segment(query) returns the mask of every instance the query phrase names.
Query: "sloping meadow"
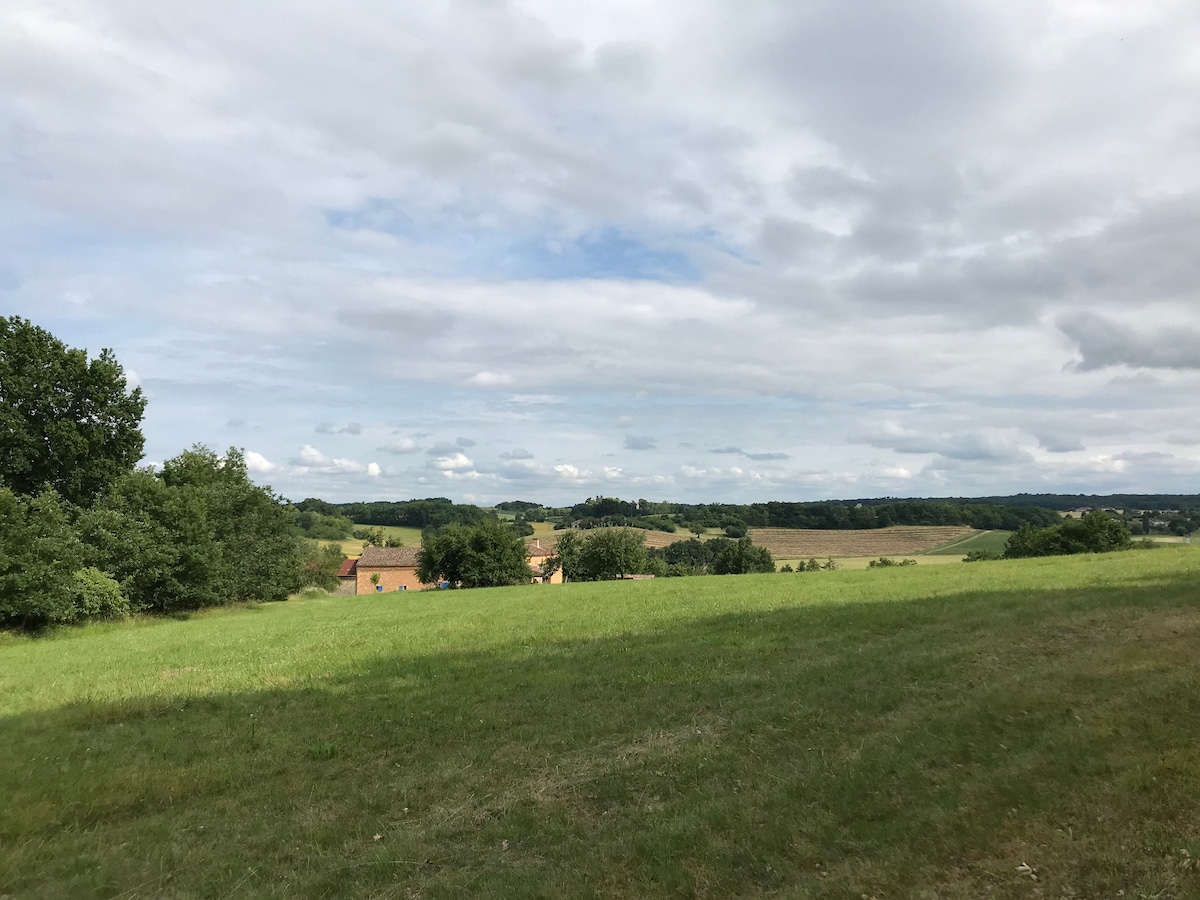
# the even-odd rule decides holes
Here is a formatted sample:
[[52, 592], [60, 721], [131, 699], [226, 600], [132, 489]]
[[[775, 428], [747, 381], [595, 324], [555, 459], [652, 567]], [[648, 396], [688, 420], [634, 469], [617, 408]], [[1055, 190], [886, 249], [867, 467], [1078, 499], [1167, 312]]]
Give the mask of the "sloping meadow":
[[700, 578], [338, 598], [218, 610], [183, 620], [144, 620], [0, 641], [0, 893], [18, 897], [846, 897], [1183, 897], [1200, 895], [1200, 821], [1200, 551], [1180, 546], [1146, 553], [849, 572]]

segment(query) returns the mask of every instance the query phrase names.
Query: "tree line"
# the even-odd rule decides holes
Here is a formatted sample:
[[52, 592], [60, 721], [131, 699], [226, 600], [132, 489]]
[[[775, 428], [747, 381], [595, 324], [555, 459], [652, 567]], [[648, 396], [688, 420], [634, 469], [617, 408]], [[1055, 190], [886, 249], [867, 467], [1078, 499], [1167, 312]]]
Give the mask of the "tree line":
[[280, 497], [250, 481], [242, 451], [232, 447], [223, 457], [199, 444], [164, 463], [159, 471], [137, 467], [144, 445], [141, 423], [147, 401], [139, 387], [129, 388], [122, 368], [108, 349], [92, 360], [83, 350], [69, 348], [47, 331], [19, 317], [0, 317], [0, 456], [0, 627], [34, 628], [143, 611], [165, 613], [236, 601], [283, 599], [310, 574], [330, 565], [294, 535], [294, 514]]
[[557, 528], [592, 528], [618, 525], [664, 531], [721, 529], [730, 537], [740, 537], [751, 527], [848, 530], [881, 528], [898, 525], [965, 526], [985, 530], [1016, 530], [1024, 525], [1048, 526], [1059, 518], [1052, 510], [1036, 507], [960, 501], [928, 500], [821, 501], [807, 502], [773, 501], [749, 504], [689, 504], [641, 500], [631, 501], [599, 495], [567, 508], [544, 508], [526, 501], [509, 501], [496, 507], [514, 511], [525, 521], [558, 521]]

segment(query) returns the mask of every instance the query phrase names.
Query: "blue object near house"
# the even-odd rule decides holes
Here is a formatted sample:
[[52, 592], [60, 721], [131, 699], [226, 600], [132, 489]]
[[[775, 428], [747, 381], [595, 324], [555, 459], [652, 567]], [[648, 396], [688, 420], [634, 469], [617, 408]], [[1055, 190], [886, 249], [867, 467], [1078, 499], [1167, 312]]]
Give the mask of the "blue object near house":
[[382, 592], [383, 590], [383, 586], [381, 585], [376, 585], [376, 591], [378, 592]]
[[443, 581], [439, 583], [439, 589], [446, 589], [450, 587], [450, 583], [447, 581]]

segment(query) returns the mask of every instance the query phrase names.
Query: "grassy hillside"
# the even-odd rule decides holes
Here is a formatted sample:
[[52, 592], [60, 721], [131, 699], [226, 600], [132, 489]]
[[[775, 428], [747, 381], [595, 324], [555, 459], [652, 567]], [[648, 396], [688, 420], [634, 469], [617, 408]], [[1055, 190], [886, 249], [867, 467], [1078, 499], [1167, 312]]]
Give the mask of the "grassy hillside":
[[978, 551], [1002, 553], [1012, 532], [1000, 530], [989, 530], [975, 533], [961, 540], [956, 541], [944, 546], [928, 551], [928, 556], [948, 556], [961, 557], [971, 552]]
[[1200, 776], [1200, 553], [1192, 546], [1106, 556], [786, 575], [719, 577], [314, 600], [61, 632], [43, 640], [0, 636], [0, 893], [18, 897], [728, 897], [1187, 897], [1200, 895], [1200, 826], [1194, 812]]

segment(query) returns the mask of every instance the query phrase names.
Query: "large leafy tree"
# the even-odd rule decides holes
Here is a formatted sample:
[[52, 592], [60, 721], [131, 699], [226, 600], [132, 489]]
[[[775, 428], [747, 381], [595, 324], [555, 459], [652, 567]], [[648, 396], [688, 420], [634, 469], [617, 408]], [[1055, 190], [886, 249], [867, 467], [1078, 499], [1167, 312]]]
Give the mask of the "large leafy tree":
[[712, 561], [711, 568], [714, 574], [741, 574], [775, 572], [774, 559], [767, 548], [755, 545], [749, 537], [744, 537], [734, 542], [728, 543], [716, 556]]
[[300, 569], [299, 540], [291, 532], [291, 516], [284, 503], [267, 489], [253, 484], [248, 478], [242, 453], [232, 447], [223, 458], [199, 445], [166, 462], [159, 474], [145, 468], [121, 477], [91, 508], [80, 514], [78, 528], [85, 545], [86, 562], [114, 575], [135, 609], [164, 612], [243, 600], [282, 600], [298, 586]]
[[646, 563], [645, 530], [629, 528], [608, 527], [594, 530], [584, 541], [581, 551], [581, 563], [588, 577], [594, 580], [605, 580], [643, 572]]
[[140, 426], [146, 402], [139, 387], [129, 391], [124, 372], [109, 349], [102, 350], [100, 356], [90, 360], [84, 350], [69, 348], [47, 331], [19, 317], [0, 317], [0, 435], [0, 483], [18, 494], [32, 495], [50, 487], [70, 503], [87, 505], [118, 477], [132, 470], [142, 455], [144, 440]]
[[532, 576], [526, 546], [522, 538], [497, 521], [489, 520], [474, 526], [450, 525], [427, 537], [417, 558], [417, 575], [423, 583], [449, 582], [467, 588], [522, 584], [528, 584]]
[[200, 444], [164, 463], [161, 478], [168, 487], [196, 494], [202, 503], [222, 557], [219, 592], [226, 600], [282, 600], [297, 586], [300, 545], [292, 534], [290, 513], [285, 502], [268, 488], [255, 485], [249, 478], [243, 451], [230, 447], [223, 458]]

